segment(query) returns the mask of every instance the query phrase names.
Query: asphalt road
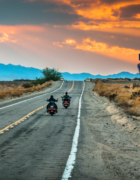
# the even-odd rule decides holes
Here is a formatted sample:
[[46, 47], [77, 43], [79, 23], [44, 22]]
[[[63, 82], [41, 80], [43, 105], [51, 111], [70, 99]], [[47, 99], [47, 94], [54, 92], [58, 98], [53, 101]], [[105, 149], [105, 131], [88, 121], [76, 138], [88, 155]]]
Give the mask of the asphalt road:
[[[61, 98], [59, 98], [58, 104], [58, 112], [56, 115], [52, 116], [46, 113], [46, 99], [52, 94], [51, 92], [43, 96], [38, 96], [38, 97], [12, 106], [13, 101], [5, 104], [1, 104], [0, 109], [0, 180], [57, 180], [61, 179], [71, 148], [72, 142], [77, 120], [77, 115], [79, 102], [79, 98], [81, 94], [83, 86], [83, 82], [74, 82], [74, 86], [71, 90], [73, 82], [68, 82], [64, 82], [62, 88], [55, 92], [53, 94], [55, 98], [59, 97], [67, 91], [71, 89], [70, 93], [72, 97], [71, 106], [67, 109], [63, 109]], [[16, 103], [21, 102], [20, 98]], [[7, 106], [7, 108], [2, 108]]]

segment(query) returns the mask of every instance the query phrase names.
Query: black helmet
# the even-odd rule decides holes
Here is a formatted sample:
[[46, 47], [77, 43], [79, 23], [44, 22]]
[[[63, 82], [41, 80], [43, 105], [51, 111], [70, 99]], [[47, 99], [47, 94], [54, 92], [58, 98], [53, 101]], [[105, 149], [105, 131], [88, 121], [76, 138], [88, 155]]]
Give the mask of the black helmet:
[[51, 98], [53, 98], [53, 95], [51, 95]]
[[68, 95], [68, 92], [64, 93], [67, 95]]

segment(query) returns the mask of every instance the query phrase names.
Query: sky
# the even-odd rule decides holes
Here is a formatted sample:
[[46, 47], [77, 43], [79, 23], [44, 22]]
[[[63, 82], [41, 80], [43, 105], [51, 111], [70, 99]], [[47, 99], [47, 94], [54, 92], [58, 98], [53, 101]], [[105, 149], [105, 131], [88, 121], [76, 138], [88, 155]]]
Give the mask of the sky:
[[139, 63], [140, 45], [140, 0], [0, 0], [0, 63], [20, 65], [28, 67], [33, 67], [41, 69], [46, 67], [55, 68], [62, 72], [78, 73], [85, 72], [96, 75], [97, 74], [106, 75], [118, 73], [123, 71], [127, 71], [133, 73], [138, 73], [137, 64]]

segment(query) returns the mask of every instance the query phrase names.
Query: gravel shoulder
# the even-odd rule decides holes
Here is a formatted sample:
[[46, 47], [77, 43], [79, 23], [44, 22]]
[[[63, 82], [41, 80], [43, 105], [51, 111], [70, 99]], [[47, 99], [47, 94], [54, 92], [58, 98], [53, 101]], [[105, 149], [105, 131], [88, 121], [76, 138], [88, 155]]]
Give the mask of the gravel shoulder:
[[80, 133], [78, 149], [76, 163], [72, 175], [71, 179], [74, 180], [125, 180], [140, 179], [140, 124], [139, 120], [124, 113], [122, 109], [118, 107], [114, 103], [103, 97], [99, 97], [97, 93], [92, 91], [94, 83], [90, 82], [86, 82], [86, 85], [83, 97], [82, 108]]
[[22, 97], [11, 98], [7, 98], [3, 100], [4, 99], [0, 99], [0, 105], [2, 105], [6, 103], [12, 103], [13, 102], [14, 104], [15, 101], [24, 100], [28, 98], [31, 98], [41, 94], [48, 93], [55, 90], [56, 89], [60, 87], [63, 81], [52, 81], [52, 85], [47, 87], [48, 88], [45, 88], [38, 92], [39, 91], [37, 91], [30, 93], [26, 93], [21, 96]]

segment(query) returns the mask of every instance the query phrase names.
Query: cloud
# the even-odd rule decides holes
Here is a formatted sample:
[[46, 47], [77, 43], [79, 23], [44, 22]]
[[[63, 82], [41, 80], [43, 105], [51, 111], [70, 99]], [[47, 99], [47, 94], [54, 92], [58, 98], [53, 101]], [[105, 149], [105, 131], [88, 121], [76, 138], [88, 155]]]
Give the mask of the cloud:
[[75, 46], [73, 48], [79, 50], [92, 52], [104, 55], [110, 57], [116, 58], [121, 60], [133, 63], [136, 63], [137, 61], [138, 54], [140, 53], [140, 50], [139, 50], [128, 48], [116, 46], [110, 46], [106, 43], [100, 42], [96, 42], [96, 40], [93, 40], [93, 41], [89, 38], [82, 40], [82, 43], [77, 43], [76, 40], [65, 40], [67, 41], [60, 43], [61, 42], [57, 42], [57, 45], [58, 43], [61, 48], [62, 44], [73, 45]]
[[124, 7], [121, 7], [120, 10], [121, 11], [120, 16], [122, 18], [132, 18], [133, 16], [133, 18], [137, 15], [135, 14], [140, 14], [140, 4], [138, 5], [132, 5]]
[[136, 19], [140, 19], [140, 14], [136, 14], [135, 17]]
[[15, 43], [16, 43], [16, 40], [11, 39], [7, 33], [3, 33], [2, 37], [0, 37], [0, 43], [8, 42]]
[[120, 59], [126, 61], [133, 62], [131, 63], [136, 63], [137, 61], [137, 57], [140, 52], [140, 50], [138, 50], [127, 48], [115, 46], [109, 47], [109, 45], [105, 43], [93, 41], [88, 38], [82, 41], [82, 44], [77, 44], [75, 48], [76, 49], [78, 49], [86, 51], [94, 52], [104, 54], [104, 55]]
[[139, 21], [132, 21], [131, 23], [128, 21], [122, 21], [110, 22], [112, 21], [108, 22], [109, 21], [101, 22], [97, 22], [95, 21], [87, 23], [80, 21], [76, 23], [69, 26], [65, 26], [69, 29], [76, 29], [86, 31], [95, 31], [104, 32], [120, 34], [135, 36], [139, 37], [140, 35], [139, 31], [140, 25]]
[[67, 39], [62, 43], [64, 44], [73, 45], [77, 42], [75, 40], [71, 39]]
[[34, 1], [14, 0], [15, 1], [7, 0], [2, 0], [0, 6], [0, 18], [1, 16], [0, 23], [2, 25], [25, 25], [29, 24], [36, 25], [47, 23], [51, 24], [62, 25], [70, 24], [76, 21], [78, 21], [81, 16], [74, 12], [76, 11], [70, 6], [66, 4], [59, 4], [54, 1], [55, 2], [51, 1], [46, 2], [42, 1]]
[[[46, 65], [58, 67], [61, 68], [66, 60], [73, 66], [70, 59], [74, 59], [72, 63], [76, 63], [75, 69], [79, 67], [79, 62], [83, 64], [83, 71], [86, 65], [86, 60], [90, 56], [89, 64], [86, 68], [92, 70], [91, 64], [94, 65], [97, 59], [93, 60], [93, 56], [97, 58], [101, 62], [105, 61], [109, 63], [109, 61], [122, 63], [123, 60], [127, 65], [127, 62], [136, 64], [140, 47], [139, 42], [140, 32], [140, 14], [139, 10], [140, 2], [139, 0], [97, 0], [12, 0], [1, 0], [0, 13], [0, 46], [5, 48], [5, 53], [7, 48], [9, 52], [13, 51], [13, 60], [21, 58], [23, 62], [29, 63], [43, 68]], [[16, 59], [16, 52], [20, 54]], [[8, 61], [10, 61], [10, 52], [9, 57]], [[75, 59], [79, 59], [77, 63]]]

